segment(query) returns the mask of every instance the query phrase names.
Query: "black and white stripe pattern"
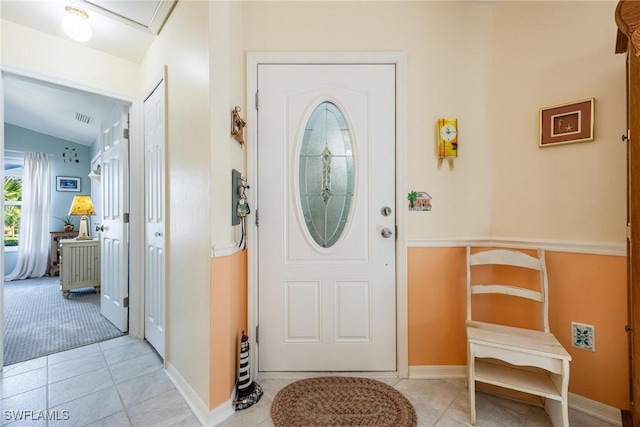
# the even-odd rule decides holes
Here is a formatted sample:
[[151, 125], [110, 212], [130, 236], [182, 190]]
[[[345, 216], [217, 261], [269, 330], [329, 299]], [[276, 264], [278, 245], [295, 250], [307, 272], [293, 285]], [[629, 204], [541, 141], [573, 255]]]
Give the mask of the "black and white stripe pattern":
[[240, 347], [240, 363], [238, 384], [237, 387], [238, 391], [236, 400], [233, 402], [236, 410], [246, 409], [259, 401], [263, 394], [263, 392], [260, 386], [252, 380], [250, 372], [249, 338], [243, 330]]

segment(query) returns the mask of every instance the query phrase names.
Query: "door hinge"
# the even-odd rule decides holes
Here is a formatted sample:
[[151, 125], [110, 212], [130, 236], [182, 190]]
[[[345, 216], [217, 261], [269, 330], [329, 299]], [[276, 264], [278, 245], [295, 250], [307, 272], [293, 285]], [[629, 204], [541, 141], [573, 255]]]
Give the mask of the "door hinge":
[[260, 325], [256, 326], [256, 344], [260, 343], [259, 342], [259, 326]]
[[129, 213], [124, 213], [123, 216], [123, 223], [129, 223], [130, 219], [129, 217]]
[[398, 227], [399, 226], [395, 225], [395, 239], [397, 242], [398, 238]]
[[123, 307], [127, 308], [128, 306], [129, 308], [129, 297], [125, 297], [123, 300]]
[[258, 209], [256, 209], [255, 214], [255, 224], [257, 228], [259, 225], [259, 214]]
[[630, 223], [628, 223], [626, 228], [627, 240], [631, 241], [631, 227]]
[[259, 108], [259, 98], [258, 91], [256, 91], [255, 96], [255, 109], [258, 110]]
[[123, 138], [128, 140], [129, 138], [129, 129], [125, 128], [124, 130], [123, 128]]

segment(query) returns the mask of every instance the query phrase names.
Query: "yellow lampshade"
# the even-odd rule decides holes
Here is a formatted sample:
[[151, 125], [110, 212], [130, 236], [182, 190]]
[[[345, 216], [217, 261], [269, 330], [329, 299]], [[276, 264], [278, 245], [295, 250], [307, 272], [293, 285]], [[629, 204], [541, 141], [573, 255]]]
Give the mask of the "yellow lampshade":
[[76, 195], [74, 198], [68, 216], [81, 215], [96, 215], [94, 208], [90, 195]]

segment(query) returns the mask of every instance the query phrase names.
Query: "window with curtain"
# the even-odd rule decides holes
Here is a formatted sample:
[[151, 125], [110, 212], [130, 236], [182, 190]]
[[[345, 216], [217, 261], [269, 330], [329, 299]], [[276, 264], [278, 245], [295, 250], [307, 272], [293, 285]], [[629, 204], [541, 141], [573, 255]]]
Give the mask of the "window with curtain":
[[5, 174], [4, 181], [4, 243], [5, 251], [17, 251], [20, 229], [20, 225], [22, 206], [23, 169], [24, 165], [23, 159], [5, 157], [4, 164], [4, 170]]

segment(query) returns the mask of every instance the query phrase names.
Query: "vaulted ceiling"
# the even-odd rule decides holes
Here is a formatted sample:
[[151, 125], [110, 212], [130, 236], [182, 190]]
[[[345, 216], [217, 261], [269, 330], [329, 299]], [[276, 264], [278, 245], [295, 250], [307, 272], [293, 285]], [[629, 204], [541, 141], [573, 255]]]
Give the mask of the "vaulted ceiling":
[[[83, 9], [89, 16], [88, 20], [93, 32], [92, 39], [83, 44], [89, 47], [139, 63], [143, 58], [171, 12], [177, 0], [45, 0], [1, 0], [0, 5], [0, 18], [57, 37], [68, 39], [61, 26], [62, 17], [66, 14], [65, 6], [71, 5]], [[100, 131], [100, 126], [115, 104], [103, 98], [14, 76], [6, 75], [4, 84], [5, 122], [70, 141], [90, 146], [95, 140]]]

